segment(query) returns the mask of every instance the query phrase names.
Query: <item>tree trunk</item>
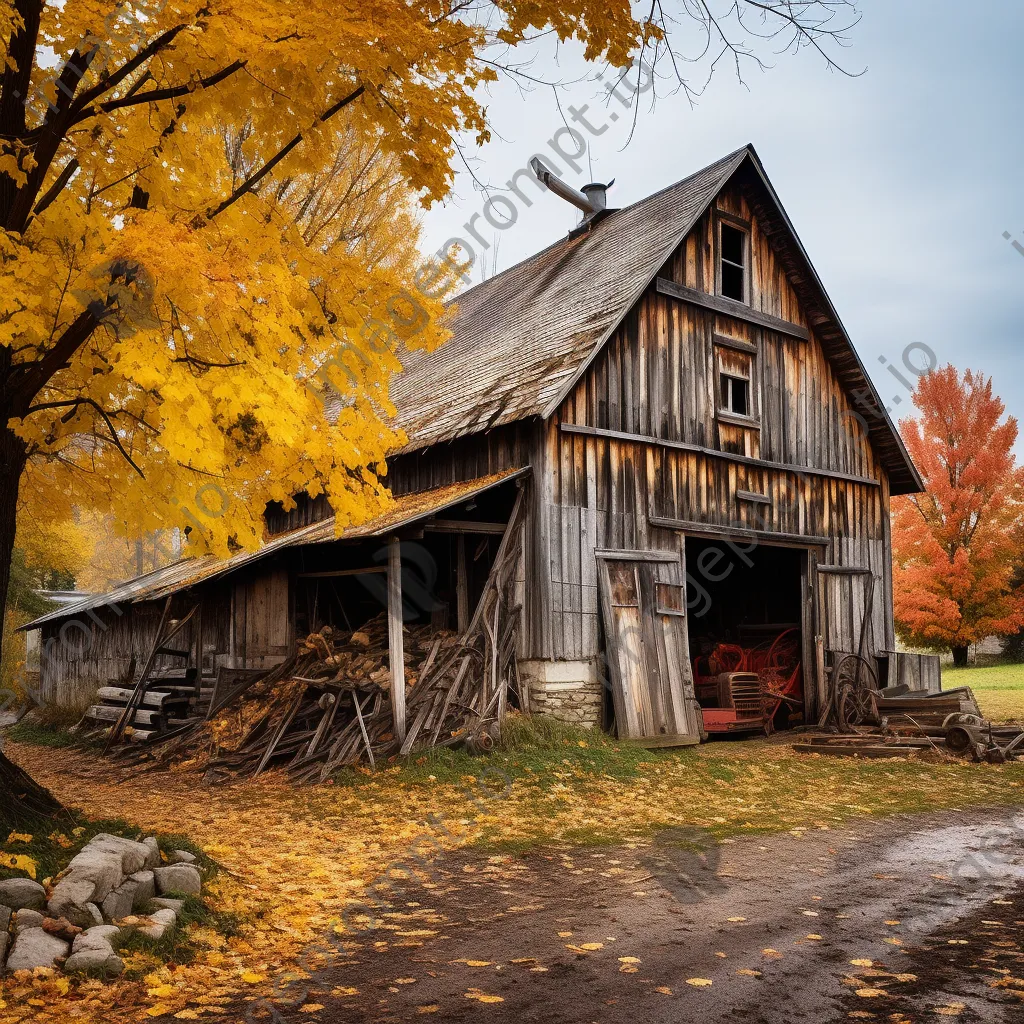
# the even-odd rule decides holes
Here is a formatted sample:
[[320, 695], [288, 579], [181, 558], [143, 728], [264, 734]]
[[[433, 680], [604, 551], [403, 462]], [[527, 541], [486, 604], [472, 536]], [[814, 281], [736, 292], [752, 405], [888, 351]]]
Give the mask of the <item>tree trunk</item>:
[[42, 817], [52, 818], [64, 811], [62, 805], [50, 792], [31, 778], [25, 771], [15, 764], [0, 750], [0, 799], [0, 827], [7, 832], [21, 829]]
[[[6, 427], [10, 413], [0, 406], [0, 593], [5, 614], [16, 528], [17, 500], [20, 481], [26, 462], [25, 443]], [[40, 816], [52, 816], [62, 810], [60, 803], [46, 789], [35, 782], [0, 750], [0, 821], [5, 829], [12, 829], [20, 822]], [[0, 654], [2, 654], [3, 630], [0, 628]]]
[[962, 646], [955, 646], [951, 647], [954, 667], [962, 668], [968, 666], [968, 652], [969, 648], [966, 644]]

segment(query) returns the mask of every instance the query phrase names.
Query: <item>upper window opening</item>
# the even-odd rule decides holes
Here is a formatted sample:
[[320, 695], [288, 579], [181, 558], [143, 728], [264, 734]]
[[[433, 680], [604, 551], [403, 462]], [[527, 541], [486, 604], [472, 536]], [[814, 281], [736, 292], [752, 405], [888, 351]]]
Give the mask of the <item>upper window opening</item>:
[[722, 373], [720, 379], [721, 408], [723, 411], [743, 416], [749, 415], [749, 382], [742, 378]]
[[742, 302], [746, 302], [745, 232], [723, 222], [720, 226], [720, 261], [721, 295]]

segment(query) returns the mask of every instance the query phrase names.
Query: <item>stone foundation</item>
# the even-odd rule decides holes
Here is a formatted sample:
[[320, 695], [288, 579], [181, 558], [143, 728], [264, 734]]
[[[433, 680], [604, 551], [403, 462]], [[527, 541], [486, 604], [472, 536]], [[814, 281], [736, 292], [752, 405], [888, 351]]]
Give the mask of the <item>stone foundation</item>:
[[519, 662], [519, 671], [528, 699], [530, 713], [547, 716], [566, 723], [587, 728], [599, 728], [602, 721], [604, 694], [594, 661], [561, 661], [528, 660]]

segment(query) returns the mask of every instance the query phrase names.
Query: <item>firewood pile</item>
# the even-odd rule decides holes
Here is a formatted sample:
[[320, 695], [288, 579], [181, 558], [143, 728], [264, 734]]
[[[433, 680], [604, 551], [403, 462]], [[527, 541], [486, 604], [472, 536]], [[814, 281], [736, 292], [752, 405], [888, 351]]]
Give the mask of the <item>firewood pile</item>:
[[522, 607], [516, 603], [515, 568], [519, 556], [518, 503], [469, 626], [463, 635], [425, 625], [403, 626], [406, 736], [396, 736], [392, 702], [387, 613], [382, 613], [352, 632], [326, 627], [300, 641], [289, 659], [255, 681], [244, 683], [239, 691], [207, 719], [167, 738], [120, 755], [138, 763], [206, 769], [208, 779], [255, 776], [270, 768], [283, 768], [296, 782], [324, 782], [336, 769], [363, 763], [370, 765], [430, 747], [464, 744], [473, 752], [489, 751], [495, 742], [510, 692], [521, 699], [515, 653]]

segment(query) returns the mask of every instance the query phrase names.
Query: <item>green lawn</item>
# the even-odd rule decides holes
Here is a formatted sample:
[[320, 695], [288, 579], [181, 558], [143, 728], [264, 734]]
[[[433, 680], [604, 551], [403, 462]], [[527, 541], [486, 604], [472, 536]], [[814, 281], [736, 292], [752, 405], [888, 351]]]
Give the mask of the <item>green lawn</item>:
[[1024, 664], [960, 668], [942, 667], [942, 688], [948, 689], [958, 686], [967, 686], [971, 687], [985, 715], [994, 721], [1019, 721], [1024, 723]]

